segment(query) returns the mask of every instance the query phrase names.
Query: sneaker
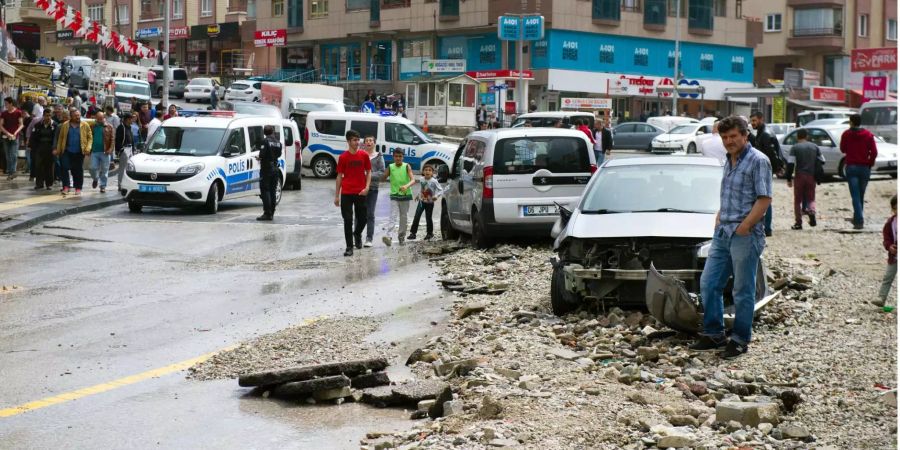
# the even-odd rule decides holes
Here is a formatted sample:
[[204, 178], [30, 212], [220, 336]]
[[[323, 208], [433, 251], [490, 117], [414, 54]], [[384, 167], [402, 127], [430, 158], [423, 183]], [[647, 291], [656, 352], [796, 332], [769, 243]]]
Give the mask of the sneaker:
[[401, 246], [405, 244], [405, 240], [403, 236], [402, 235], [398, 237], [399, 245], [401, 245]]
[[265, 213], [264, 213], [256, 218], [257, 221], [268, 221], [272, 220], [272, 218], [269, 214]]
[[798, 222], [791, 227], [792, 230], [802, 230], [803, 226], [802, 227], [802, 223]]
[[366, 239], [365, 244], [364, 242], [364, 247], [369, 248], [373, 246], [372, 241], [371, 239]]
[[708, 336], [700, 336], [700, 338], [693, 344], [689, 347], [690, 350], [695, 351], [713, 351], [721, 348], [726, 345], [726, 339], [722, 338], [718, 340]]
[[423, 239], [427, 241], [430, 240], [432, 240], [434, 236], [433, 235], [433, 234], [428, 233], [430, 234], [426, 234], [426, 235]]
[[95, 189], [98, 187], [98, 180], [93, 180], [92, 183], [92, 188]]
[[407, 237], [406, 239], [412, 241], [412, 240], [416, 240], [416, 234], [414, 233], [410, 233]]
[[102, 193], [106, 193], [106, 189], [105, 187], [101, 187], [100, 190], [101, 195]]
[[349, 257], [353, 255], [353, 251], [352, 247], [346, 249], [343, 255], [346, 257]]
[[817, 223], [816, 216], [815, 214], [810, 214], [809, 217], [809, 223], [810, 227], [816, 227]]
[[883, 307], [885, 304], [885, 300], [883, 299], [878, 299], [870, 301], [870, 303], [878, 307]]
[[68, 194], [69, 188], [67, 187], [63, 187], [61, 191], [62, 196], [67, 196]]
[[392, 245], [392, 241], [391, 237], [387, 236], [384, 236], [382, 239], [383, 243], [387, 246], [389, 247]]
[[80, 189], [75, 189], [75, 195], [77, 196], [81, 196], [82, 194], [82, 190]]
[[740, 344], [732, 340], [729, 340], [726, 347], [724, 351], [719, 354], [720, 357], [724, 359], [729, 359], [737, 357], [747, 352], [748, 349], [746, 345]]

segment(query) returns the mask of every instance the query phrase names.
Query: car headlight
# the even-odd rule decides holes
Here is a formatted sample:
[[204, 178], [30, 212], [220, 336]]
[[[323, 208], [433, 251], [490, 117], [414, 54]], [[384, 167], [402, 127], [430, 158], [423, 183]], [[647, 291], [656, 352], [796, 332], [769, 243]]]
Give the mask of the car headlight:
[[126, 168], [126, 172], [136, 172], [134, 164], [129, 160], [127, 163]]
[[696, 250], [697, 248], [696, 255], [698, 259], [704, 259], [708, 258], [712, 243], [712, 239], [701, 243], [697, 245]]
[[203, 170], [205, 166], [203, 163], [195, 163], [180, 167], [176, 172], [176, 174], [186, 174], [191, 175], [196, 174]]

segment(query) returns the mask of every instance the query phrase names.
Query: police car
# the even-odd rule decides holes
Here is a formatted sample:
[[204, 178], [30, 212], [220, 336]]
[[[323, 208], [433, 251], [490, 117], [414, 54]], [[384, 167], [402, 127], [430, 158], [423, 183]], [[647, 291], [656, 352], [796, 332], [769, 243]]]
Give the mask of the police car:
[[404, 162], [409, 163], [412, 169], [418, 171], [425, 163], [436, 167], [449, 164], [457, 149], [456, 145], [435, 141], [411, 121], [401, 116], [346, 112], [313, 111], [308, 114], [306, 122], [307, 144], [302, 153], [303, 166], [311, 168], [314, 175], [321, 178], [334, 177], [337, 164], [337, 159], [347, 148], [345, 135], [346, 131], [352, 129], [359, 132], [362, 138], [370, 135], [375, 137], [377, 150], [382, 154], [387, 165], [392, 162], [394, 149], [400, 148], [404, 153]]
[[[132, 213], [140, 212], [144, 206], [200, 206], [208, 213], [216, 214], [220, 201], [243, 197], [258, 197], [260, 178], [258, 155], [264, 136], [263, 132], [266, 125], [273, 125], [280, 141], [285, 133], [281, 119], [262, 117], [242, 117], [231, 112], [215, 111], [205, 116], [177, 117], [166, 120], [150, 138], [143, 151], [129, 159], [122, 185], [121, 193]], [[293, 148], [286, 145], [278, 161], [279, 171], [276, 186], [276, 202], [280, 202], [286, 176], [285, 155], [293, 156]]]

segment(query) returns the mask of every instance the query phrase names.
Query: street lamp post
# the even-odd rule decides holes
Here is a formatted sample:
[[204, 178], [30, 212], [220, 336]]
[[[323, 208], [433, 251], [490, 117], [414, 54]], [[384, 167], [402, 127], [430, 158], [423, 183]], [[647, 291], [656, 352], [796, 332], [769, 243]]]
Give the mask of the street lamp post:
[[164, 45], [163, 50], [164, 54], [163, 59], [163, 76], [162, 97], [161, 101], [164, 106], [168, 107], [169, 87], [169, 80], [170, 76], [169, 71], [170, 35], [170, 4], [171, 0], [164, 0], [165, 9], [163, 34], [164, 36]]
[[675, 20], [676, 24], [675, 45], [674, 62], [674, 71], [672, 97], [672, 110], [671, 114], [674, 116], [678, 116], [677, 107], [678, 98], [677, 87], [679, 82], [680, 48], [681, 16], [680, 18], [681, 8], [681, 0], [676, 0], [676, 16]]

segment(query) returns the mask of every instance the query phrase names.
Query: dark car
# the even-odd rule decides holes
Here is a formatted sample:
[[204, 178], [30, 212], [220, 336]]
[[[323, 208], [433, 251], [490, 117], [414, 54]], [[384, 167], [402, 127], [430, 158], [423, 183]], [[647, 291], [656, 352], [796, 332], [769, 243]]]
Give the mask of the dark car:
[[650, 151], [653, 138], [665, 132], [664, 130], [648, 123], [638, 122], [628, 122], [617, 125], [612, 129], [613, 139], [613, 149], [633, 149], [646, 150]]

